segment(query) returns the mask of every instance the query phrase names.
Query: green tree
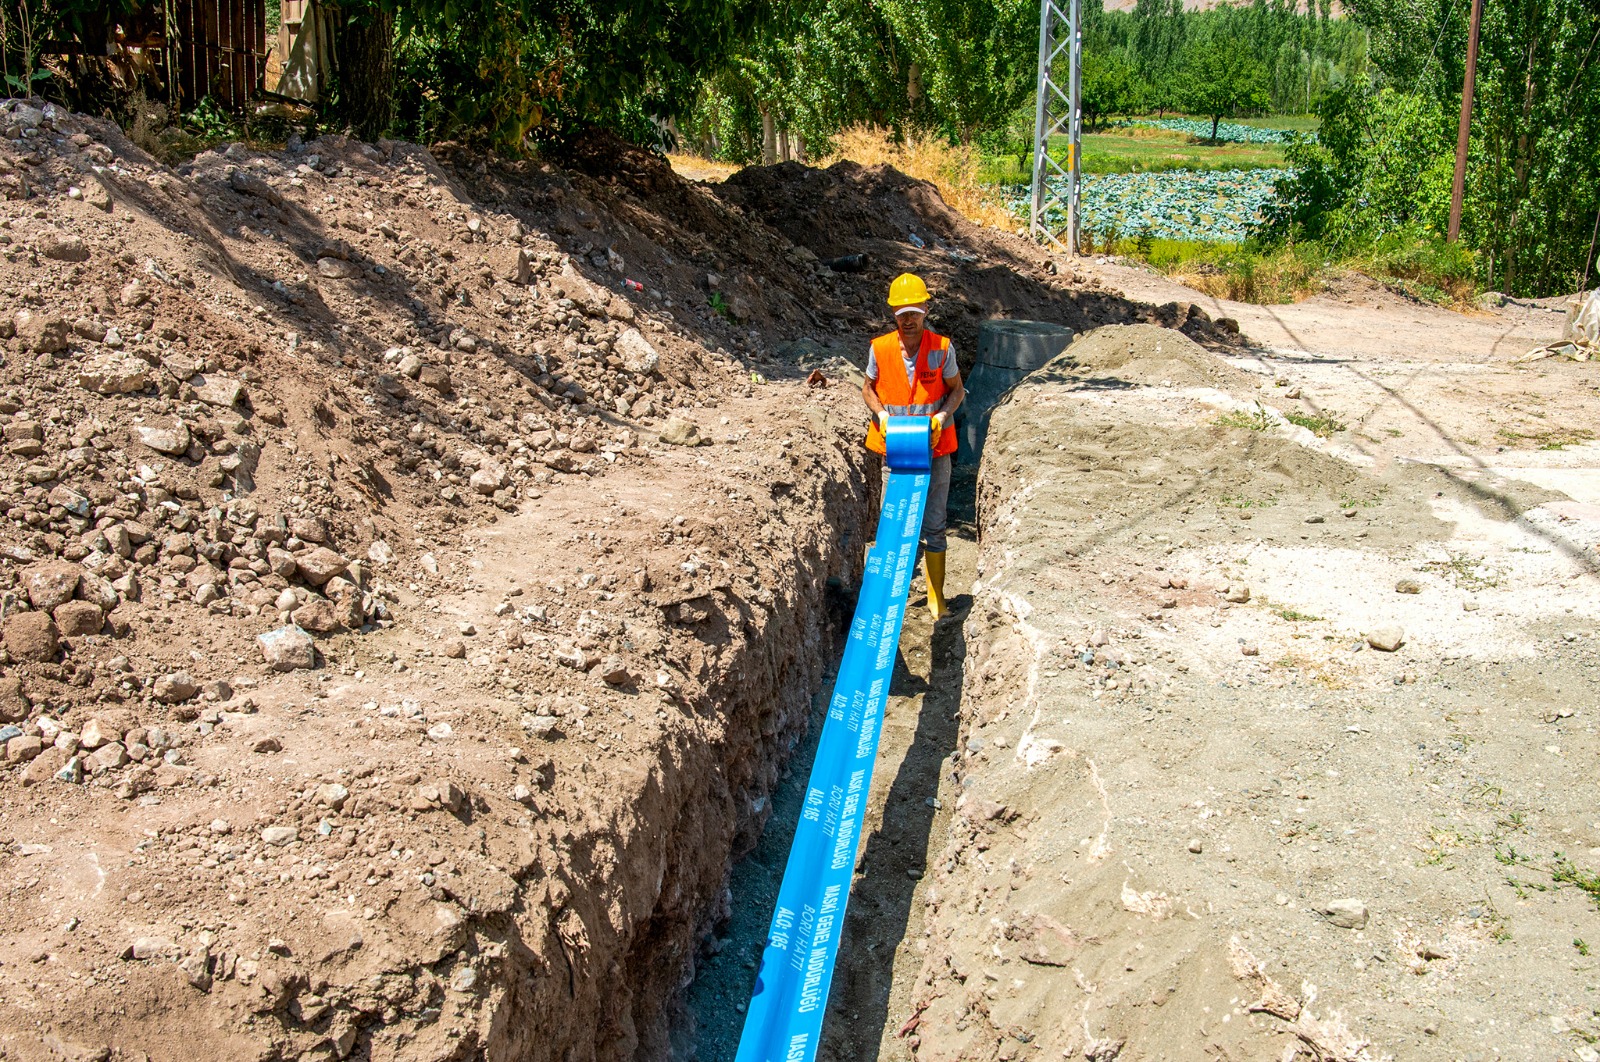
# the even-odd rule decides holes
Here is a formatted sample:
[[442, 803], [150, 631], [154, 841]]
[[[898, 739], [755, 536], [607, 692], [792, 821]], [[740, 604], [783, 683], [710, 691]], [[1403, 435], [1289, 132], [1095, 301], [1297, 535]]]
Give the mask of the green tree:
[[1186, 46], [1176, 74], [1176, 95], [1180, 105], [1192, 113], [1212, 118], [1211, 139], [1215, 141], [1221, 118], [1237, 116], [1242, 111], [1263, 109], [1270, 104], [1270, 96], [1266, 70], [1246, 40], [1226, 33], [1215, 32]]
[[1081, 85], [1081, 103], [1084, 120], [1089, 129], [1094, 130], [1106, 117], [1135, 113], [1142, 105], [1148, 91], [1133, 62], [1124, 52], [1114, 51], [1106, 54], [1086, 53], [1084, 57]]
[[[1515, 294], [1534, 297], [1571, 291], [1594, 277], [1589, 262], [1600, 199], [1600, 10], [1592, 0], [1516, 0], [1485, 3], [1460, 240], [1476, 253], [1480, 282]], [[1328, 93], [1321, 104], [1320, 144], [1295, 148], [1296, 177], [1285, 182], [1277, 232], [1312, 235], [1348, 245], [1374, 245], [1409, 234], [1441, 241], [1447, 221], [1467, 33], [1466, 6], [1428, 0], [1351, 0], [1346, 9], [1369, 33], [1379, 84], [1347, 83]]]
[[1182, 0], [1138, 0], [1132, 14], [1134, 48], [1143, 77], [1150, 87], [1150, 104], [1163, 111], [1176, 105], [1175, 84], [1178, 58], [1186, 42], [1191, 16], [1186, 15]]
[[881, 0], [882, 10], [913, 63], [932, 110], [963, 144], [969, 144], [980, 131], [1001, 121], [1031, 92], [1036, 74], [1036, 45], [1038, 33], [1038, 5], [1032, 0]]

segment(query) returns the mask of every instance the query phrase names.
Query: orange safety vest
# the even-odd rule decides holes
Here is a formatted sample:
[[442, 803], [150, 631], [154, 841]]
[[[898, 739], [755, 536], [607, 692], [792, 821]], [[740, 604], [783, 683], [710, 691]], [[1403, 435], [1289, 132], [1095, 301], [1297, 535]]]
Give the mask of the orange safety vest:
[[[875, 384], [876, 392], [890, 415], [931, 416], [938, 411], [947, 394], [944, 373], [950, 347], [950, 340], [925, 328], [914, 367], [914, 380], [907, 379], [898, 331], [874, 339], [871, 350], [879, 372]], [[958, 448], [954, 421], [951, 417], [934, 446], [932, 454], [936, 457], [952, 454]], [[885, 439], [874, 417], [864, 444], [872, 451], [883, 455], [886, 451]]]

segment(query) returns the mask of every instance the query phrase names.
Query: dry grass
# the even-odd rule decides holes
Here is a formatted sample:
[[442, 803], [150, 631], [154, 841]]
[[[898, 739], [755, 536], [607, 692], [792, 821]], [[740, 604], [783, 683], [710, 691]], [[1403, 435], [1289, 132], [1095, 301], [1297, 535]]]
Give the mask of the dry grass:
[[917, 134], [897, 141], [891, 132], [878, 127], [856, 126], [838, 133], [833, 140], [833, 151], [817, 164], [824, 166], [847, 160], [863, 165], [887, 164], [911, 177], [932, 183], [949, 206], [974, 222], [1010, 231], [1018, 227], [1018, 221], [1005, 207], [996, 190], [980, 182], [980, 159], [976, 151], [961, 147], [953, 147], [941, 138]]
[[689, 154], [669, 154], [668, 159], [674, 171], [686, 179], [696, 181], [721, 182], [738, 171], [742, 167]]

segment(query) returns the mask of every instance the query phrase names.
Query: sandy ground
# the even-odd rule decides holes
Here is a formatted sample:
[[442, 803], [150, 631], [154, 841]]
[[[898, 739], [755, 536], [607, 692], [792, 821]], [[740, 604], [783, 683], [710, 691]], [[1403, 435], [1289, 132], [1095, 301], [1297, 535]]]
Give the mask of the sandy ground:
[[[1469, 319], [1424, 307], [1313, 302], [1290, 307], [1207, 306], [1239, 321], [1258, 349], [1226, 359], [1242, 373], [1224, 380], [1178, 379], [1207, 355], [1151, 336], [1080, 341], [1077, 363], [1039, 374], [995, 420], [980, 485], [980, 578], [966, 627], [960, 746], [936, 798], [955, 815], [936, 829], [907, 909], [926, 913], [898, 945], [880, 1045], [852, 1057], [985, 1058], [1595, 1058], [1593, 1053], [1600, 823], [1593, 814], [1600, 512], [1594, 505], [1598, 447], [1582, 442], [1600, 409], [1592, 366], [1511, 361], [1559, 328], [1559, 318], [1535, 309]], [[870, 1014], [872, 976], [841, 975], [853, 1013]], [[1327, 439], [1283, 421], [1278, 411], [1341, 421]], [[1144, 298], [1199, 298], [1140, 276], [1125, 289]], [[1392, 623], [1405, 631], [1399, 652], [1375, 651], [1365, 637]]]

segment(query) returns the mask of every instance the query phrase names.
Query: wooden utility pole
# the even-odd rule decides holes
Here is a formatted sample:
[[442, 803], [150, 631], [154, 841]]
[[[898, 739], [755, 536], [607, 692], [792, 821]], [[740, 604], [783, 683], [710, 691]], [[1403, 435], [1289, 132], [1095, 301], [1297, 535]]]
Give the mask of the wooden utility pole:
[[1469, 145], [1470, 124], [1475, 85], [1475, 78], [1483, 0], [1473, 0], [1470, 23], [1468, 48], [1458, 132], [1452, 195], [1446, 242], [1455, 242], [1459, 235], [1463, 204], [1466, 163]]

